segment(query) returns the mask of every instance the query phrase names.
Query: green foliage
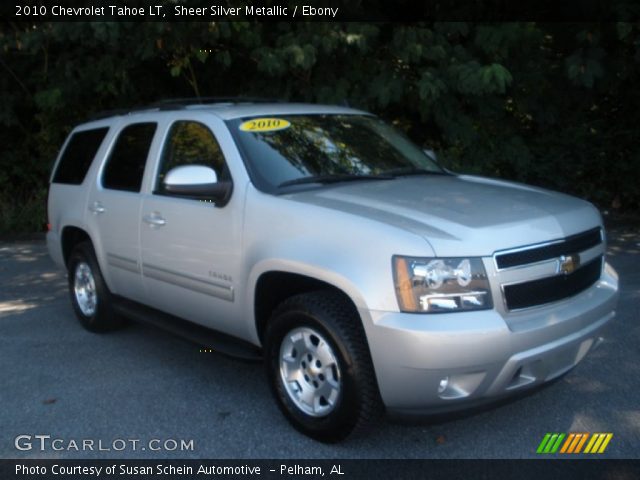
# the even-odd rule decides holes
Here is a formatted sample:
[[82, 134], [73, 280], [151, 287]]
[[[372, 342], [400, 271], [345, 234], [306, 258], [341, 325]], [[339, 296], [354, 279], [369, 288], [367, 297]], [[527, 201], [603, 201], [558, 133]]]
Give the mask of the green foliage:
[[44, 223], [44, 198], [49, 171], [62, 141], [74, 125], [101, 110], [132, 107], [171, 97], [236, 95], [276, 97], [291, 100], [348, 104], [374, 111], [408, 133], [418, 143], [437, 149], [445, 166], [458, 170], [528, 182], [583, 196], [604, 207], [630, 211], [640, 208], [640, 161], [636, 140], [640, 99], [640, 25], [636, 23], [562, 24], [510, 23], [489, 24], [453, 23], [378, 24], [217, 22], [213, 23], [72, 23], [0, 24], [0, 197], [0, 231], [36, 230]]

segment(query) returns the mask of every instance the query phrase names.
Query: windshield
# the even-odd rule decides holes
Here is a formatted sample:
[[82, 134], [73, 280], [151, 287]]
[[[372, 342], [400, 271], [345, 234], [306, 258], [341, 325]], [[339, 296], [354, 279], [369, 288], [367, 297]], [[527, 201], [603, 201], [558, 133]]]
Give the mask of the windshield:
[[272, 192], [288, 186], [309, 183], [333, 183], [328, 180], [346, 181], [356, 179], [388, 179], [403, 174], [440, 174], [444, 171], [418, 147], [401, 134], [376, 117], [363, 115], [311, 114], [245, 118], [227, 122], [245, 157], [247, 167], [256, 186], [262, 190]]

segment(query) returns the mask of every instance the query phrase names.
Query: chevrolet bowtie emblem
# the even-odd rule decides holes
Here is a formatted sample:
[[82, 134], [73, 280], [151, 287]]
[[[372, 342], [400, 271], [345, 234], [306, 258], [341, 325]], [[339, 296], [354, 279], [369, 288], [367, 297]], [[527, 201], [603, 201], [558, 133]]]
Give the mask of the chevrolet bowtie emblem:
[[557, 273], [561, 273], [567, 275], [573, 273], [580, 265], [580, 256], [577, 254], [570, 255], [564, 255], [558, 258], [558, 264]]

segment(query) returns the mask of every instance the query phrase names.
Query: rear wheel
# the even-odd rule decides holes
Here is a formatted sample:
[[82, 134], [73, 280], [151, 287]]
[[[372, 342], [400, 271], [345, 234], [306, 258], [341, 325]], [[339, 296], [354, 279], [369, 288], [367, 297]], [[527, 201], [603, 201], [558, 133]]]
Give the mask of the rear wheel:
[[294, 296], [282, 303], [275, 311], [267, 327], [265, 343], [265, 357], [267, 373], [272, 390], [280, 408], [295, 428], [311, 437], [324, 442], [336, 442], [370, 423], [383, 411], [364, 331], [356, 310], [348, 300], [339, 294], [321, 291]]
[[113, 311], [111, 294], [104, 281], [91, 242], [82, 242], [74, 247], [67, 263], [69, 290], [72, 304], [75, 313], [81, 324], [88, 330], [95, 332], [103, 332], [116, 329], [124, 325], [124, 320]]

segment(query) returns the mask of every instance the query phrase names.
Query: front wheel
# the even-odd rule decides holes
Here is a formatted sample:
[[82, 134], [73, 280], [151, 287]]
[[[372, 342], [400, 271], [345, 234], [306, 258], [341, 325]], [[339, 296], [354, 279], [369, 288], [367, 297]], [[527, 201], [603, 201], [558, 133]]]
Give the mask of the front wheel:
[[354, 307], [347, 299], [336, 293], [320, 291], [294, 296], [282, 303], [275, 311], [267, 327], [265, 343], [265, 357], [268, 379], [279, 406], [287, 418], [296, 429], [315, 439], [326, 442], [335, 442], [366, 426], [381, 413], [382, 408], [369, 351], [361, 322]]

